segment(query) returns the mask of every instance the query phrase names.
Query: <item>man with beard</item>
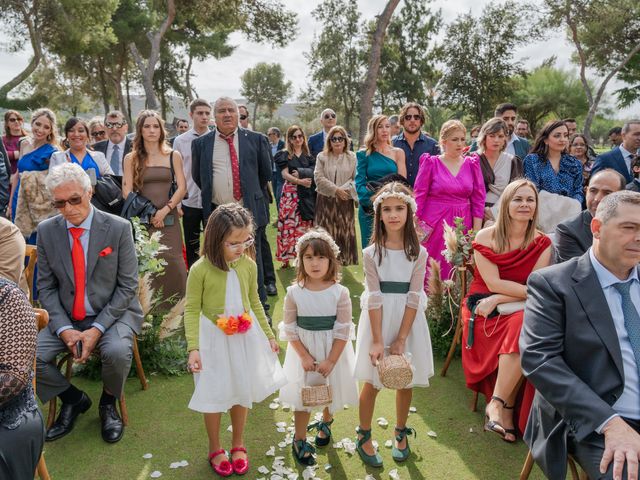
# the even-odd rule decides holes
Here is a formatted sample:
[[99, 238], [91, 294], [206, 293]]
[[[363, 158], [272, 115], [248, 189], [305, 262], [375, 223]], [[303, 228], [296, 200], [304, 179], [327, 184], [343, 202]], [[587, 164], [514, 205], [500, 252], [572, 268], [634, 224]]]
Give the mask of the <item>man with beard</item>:
[[407, 173], [407, 182], [413, 187], [419, 168], [419, 159], [425, 153], [432, 155], [436, 155], [440, 154], [440, 150], [438, 146], [437, 141], [423, 133], [421, 128], [424, 124], [426, 116], [423, 107], [417, 103], [409, 102], [404, 105], [401, 110], [399, 116], [399, 121], [403, 129], [392, 141], [394, 147], [403, 149], [405, 154]]

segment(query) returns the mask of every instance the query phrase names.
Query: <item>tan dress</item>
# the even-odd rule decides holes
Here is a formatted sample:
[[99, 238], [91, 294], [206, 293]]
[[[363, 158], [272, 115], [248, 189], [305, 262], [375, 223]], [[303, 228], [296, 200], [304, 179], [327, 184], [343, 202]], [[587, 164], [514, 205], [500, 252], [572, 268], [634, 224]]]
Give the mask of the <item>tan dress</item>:
[[[187, 271], [183, 253], [183, 242], [177, 209], [175, 208], [166, 216], [173, 215], [174, 219], [174, 224], [169, 226], [165, 224], [164, 228], [158, 229], [149, 224], [149, 235], [158, 230], [162, 233], [161, 243], [169, 248], [159, 253], [161, 257], [168, 263], [165, 267], [164, 274], [156, 276], [153, 281], [152, 286], [157, 293], [161, 288], [163, 302], [156, 308], [160, 311], [167, 311], [185, 295]], [[140, 193], [149, 200], [159, 209], [165, 206], [169, 199], [169, 191], [171, 184], [171, 172], [169, 167], [152, 166], [145, 169], [143, 177], [143, 187]]]

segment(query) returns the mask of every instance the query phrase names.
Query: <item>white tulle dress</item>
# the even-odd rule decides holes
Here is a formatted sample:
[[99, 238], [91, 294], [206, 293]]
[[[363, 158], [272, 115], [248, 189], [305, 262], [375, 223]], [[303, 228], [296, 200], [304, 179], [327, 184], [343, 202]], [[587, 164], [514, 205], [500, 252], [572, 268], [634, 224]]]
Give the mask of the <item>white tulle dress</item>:
[[408, 260], [404, 250], [383, 249], [381, 264], [374, 252], [375, 245], [371, 245], [363, 250], [363, 266], [365, 274], [365, 290], [361, 297], [361, 314], [357, 330], [355, 378], [370, 383], [377, 389], [383, 388], [378, 375], [377, 368], [371, 364], [369, 354], [372, 343], [372, 335], [368, 309], [382, 308], [382, 336], [385, 347], [389, 347], [396, 338], [400, 328], [406, 306], [417, 309], [417, 313], [405, 345], [405, 352], [414, 370], [413, 381], [409, 387], [421, 386], [425, 387], [429, 385], [429, 379], [434, 373], [432, 348], [430, 336], [425, 314], [427, 297], [423, 289], [427, 258], [427, 251], [421, 246], [418, 258], [414, 261]]
[[[253, 320], [251, 328], [246, 332], [241, 334], [227, 335], [209, 319], [202, 314], [200, 319], [199, 348], [202, 364], [202, 372], [194, 374], [195, 388], [188, 408], [199, 412], [208, 413], [225, 412], [235, 405], [251, 408], [253, 404], [260, 402], [273, 393], [287, 382], [277, 355], [271, 350], [268, 339], [255, 316], [251, 310]], [[236, 315], [243, 312], [243, 307], [239, 279], [233, 268], [228, 272], [225, 299], [225, 316]]]
[[[280, 389], [280, 401], [292, 405], [296, 411], [311, 411], [312, 408], [302, 406], [301, 390], [304, 385], [316, 385], [328, 382], [332, 388], [333, 402], [328, 406], [331, 413], [343, 409], [345, 404], [356, 405], [358, 401], [358, 385], [353, 376], [355, 357], [352, 343], [353, 335], [352, 308], [348, 289], [337, 283], [322, 291], [312, 291], [297, 285], [288, 287], [285, 299], [284, 318], [279, 327], [280, 339], [284, 341], [300, 340], [315, 360], [319, 362], [327, 358], [336, 339], [347, 341], [343, 351], [329, 376], [325, 379], [318, 373], [312, 372], [305, 375], [300, 358], [292, 346], [288, 344], [283, 366], [288, 383]], [[314, 330], [308, 328], [323, 328]]]

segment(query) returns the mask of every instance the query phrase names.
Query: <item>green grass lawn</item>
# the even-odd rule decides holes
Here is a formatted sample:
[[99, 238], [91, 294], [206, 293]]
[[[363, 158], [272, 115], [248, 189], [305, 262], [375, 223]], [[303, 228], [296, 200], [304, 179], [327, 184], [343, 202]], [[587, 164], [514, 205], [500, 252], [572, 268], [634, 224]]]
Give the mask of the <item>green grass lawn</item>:
[[[143, 392], [136, 377], [127, 381], [126, 396], [130, 422], [123, 439], [117, 444], [105, 444], [101, 438], [97, 407], [101, 386], [98, 382], [76, 377], [74, 383], [89, 394], [94, 401], [92, 409], [80, 417], [72, 434], [55, 442], [45, 444], [46, 462], [54, 480], [136, 480], [147, 479], [156, 470], [162, 473], [161, 479], [196, 479], [217, 478], [207, 464], [207, 439], [201, 415], [186, 408], [194, 386], [190, 375], [169, 378], [151, 375], [149, 389]], [[480, 401], [479, 412], [473, 413], [469, 407], [472, 395], [465, 386], [459, 357], [453, 363], [446, 378], [434, 376], [430, 387], [415, 389], [413, 405], [418, 410], [410, 415], [408, 425], [417, 430], [417, 438], [411, 438], [412, 455], [406, 463], [399, 465], [392, 460], [390, 449], [384, 447], [385, 440], [392, 438], [395, 415], [394, 391], [384, 391], [379, 395], [374, 418], [385, 417], [391, 426], [383, 429], [374, 423], [374, 438], [378, 441], [385, 464], [383, 469], [366, 469], [357, 454], [350, 456], [343, 450], [327, 447], [318, 450], [318, 479], [365, 479], [368, 473], [377, 479], [390, 479], [390, 470], [397, 469], [401, 479], [517, 479], [528, 450], [522, 441], [512, 445], [502, 442], [497, 435], [482, 431], [484, 402]], [[264, 455], [271, 446], [276, 446], [276, 455], [282, 455], [287, 466], [294, 468], [302, 476], [302, 468], [297, 468], [288, 445], [281, 450], [278, 446], [285, 434], [276, 432], [275, 422], [284, 421], [291, 425], [292, 413], [269, 408], [269, 400], [251, 409], [246, 430], [246, 442], [252, 467], [245, 479], [270, 478], [257, 472], [260, 465], [271, 467], [274, 458]], [[358, 425], [357, 408], [353, 407], [336, 414], [333, 430], [333, 442], [347, 437], [355, 438], [354, 428]], [[343, 269], [343, 283], [351, 289], [356, 322], [360, 312], [359, 301], [363, 279], [362, 268], [357, 266]], [[294, 271], [276, 269], [279, 297], [271, 297], [274, 326], [281, 320], [285, 286], [291, 283]], [[223, 445], [230, 449], [229, 416], [223, 416]], [[170, 463], [184, 460], [190, 462], [186, 468], [170, 469]], [[268, 231], [271, 246], [275, 251], [275, 229], [269, 226]], [[544, 478], [539, 470], [535, 467], [531, 479]], [[443, 359], [436, 359], [436, 373], [440, 369]], [[154, 454], [150, 460], [142, 457], [147, 453]], [[329, 471], [323, 470], [326, 464], [332, 465]], [[437, 437], [428, 435], [431, 430]]]

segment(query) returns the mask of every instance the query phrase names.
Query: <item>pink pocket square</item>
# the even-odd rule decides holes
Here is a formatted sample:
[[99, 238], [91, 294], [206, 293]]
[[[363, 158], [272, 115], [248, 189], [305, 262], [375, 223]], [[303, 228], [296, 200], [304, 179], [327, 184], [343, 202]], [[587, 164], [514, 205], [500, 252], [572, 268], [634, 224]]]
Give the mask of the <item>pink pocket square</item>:
[[104, 257], [110, 255], [113, 251], [113, 249], [109, 246], [102, 250], [99, 254], [100, 257]]

